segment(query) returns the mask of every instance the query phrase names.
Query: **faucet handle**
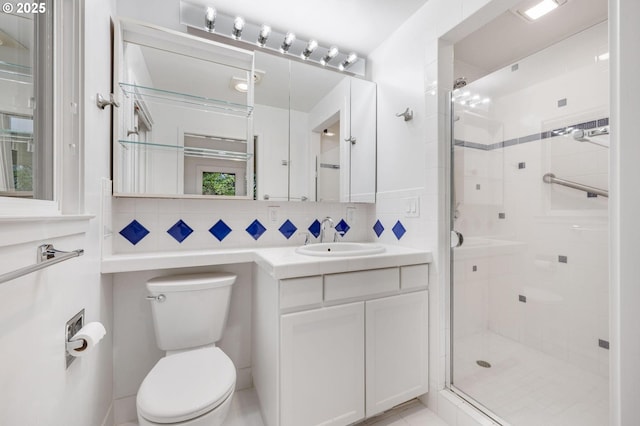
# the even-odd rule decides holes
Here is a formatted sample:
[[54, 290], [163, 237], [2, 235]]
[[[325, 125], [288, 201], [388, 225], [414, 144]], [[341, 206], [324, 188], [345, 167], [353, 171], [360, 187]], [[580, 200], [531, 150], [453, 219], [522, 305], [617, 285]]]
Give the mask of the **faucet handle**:
[[310, 233], [308, 232], [300, 232], [296, 235], [303, 235], [305, 236], [304, 245], [308, 245], [310, 242]]
[[345, 232], [343, 231], [339, 231], [334, 228], [334, 237], [333, 242], [338, 242], [338, 236], [343, 237], [344, 237]]

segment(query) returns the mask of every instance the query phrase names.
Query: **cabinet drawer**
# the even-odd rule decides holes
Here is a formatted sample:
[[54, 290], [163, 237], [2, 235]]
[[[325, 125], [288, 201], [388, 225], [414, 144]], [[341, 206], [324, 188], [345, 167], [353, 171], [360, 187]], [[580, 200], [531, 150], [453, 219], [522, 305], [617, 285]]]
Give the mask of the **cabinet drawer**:
[[316, 304], [322, 303], [322, 276], [306, 277], [280, 280], [280, 309], [284, 309]]
[[422, 264], [416, 265], [404, 266], [400, 268], [400, 281], [402, 289], [423, 288], [428, 288], [428, 264]]
[[398, 291], [400, 283], [399, 268], [383, 269], [326, 275], [325, 274], [324, 281], [325, 301], [338, 300], [390, 292]]

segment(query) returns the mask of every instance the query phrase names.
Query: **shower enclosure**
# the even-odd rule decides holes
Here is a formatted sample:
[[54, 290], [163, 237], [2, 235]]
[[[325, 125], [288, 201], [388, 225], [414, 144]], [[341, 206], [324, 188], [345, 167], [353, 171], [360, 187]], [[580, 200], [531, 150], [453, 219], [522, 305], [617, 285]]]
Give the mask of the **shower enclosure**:
[[452, 157], [451, 186], [451, 228], [463, 236], [463, 243], [451, 250], [450, 369], [449, 381], [451, 389], [502, 424], [521, 425], [603, 426], [608, 424], [608, 344], [609, 337], [608, 288], [608, 129], [609, 123], [607, 22], [603, 22], [451, 92]]

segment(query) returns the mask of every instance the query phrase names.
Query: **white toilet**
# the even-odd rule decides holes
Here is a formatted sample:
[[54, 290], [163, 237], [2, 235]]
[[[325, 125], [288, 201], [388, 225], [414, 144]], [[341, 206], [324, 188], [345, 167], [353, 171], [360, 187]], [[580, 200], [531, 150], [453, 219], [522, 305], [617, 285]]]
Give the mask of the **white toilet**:
[[158, 347], [166, 352], [166, 356], [158, 361], [145, 378], [137, 394], [137, 409], [139, 425], [146, 426], [170, 424], [174, 426], [217, 426], [222, 424], [228, 412], [233, 395], [236, 379], [236, 370], [230, 358], [214, 344], [221, 338], [226, 323], [232, 286], [236, 279], [235, 275], [227, 273], [203, 273], [153, 278], [147, 282], [147, 288], [151, 294], [154, 327]]

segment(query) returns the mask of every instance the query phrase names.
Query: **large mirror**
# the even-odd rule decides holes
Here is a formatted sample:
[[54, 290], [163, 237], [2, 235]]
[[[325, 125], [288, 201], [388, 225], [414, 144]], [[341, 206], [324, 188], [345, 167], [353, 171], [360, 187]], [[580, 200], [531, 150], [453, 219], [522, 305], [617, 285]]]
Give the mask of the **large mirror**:
[[131, 24], [124, 20], [117, 81], [122, 100], [118, 113], [117, 140], [114, 144], [114, 194], [123, 196], [226, 197], [279, 201], [375, 202], [375, 111], [376, 91], [375, 84], [336, 72], [259, 51], [250, 52], [184, 34]]
[[42, 2], [45, 13], [19, 13], [17, 8], [12, 12], [0, 13], [0, 196], [53, 200], [53, 74], [52, 53], [53, 27], [51, 2]]
[[252, 84], [247, 83], [252, 71], [253, 57], [251, 53], [182, 35], [122, 22], [122, 39], [116, 83], [122, 103], [118, 109], [117, 132], [118, 138], [114, 145], [114, 179], [116, 195], [254, 198], [254, 145], [251, 126], [252, 108]]

